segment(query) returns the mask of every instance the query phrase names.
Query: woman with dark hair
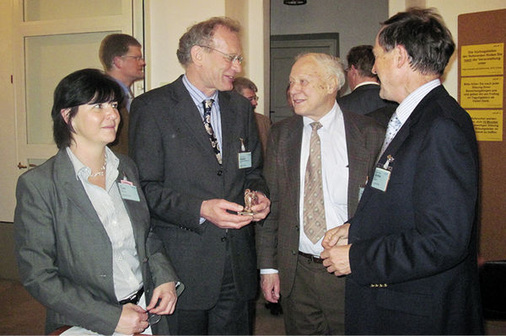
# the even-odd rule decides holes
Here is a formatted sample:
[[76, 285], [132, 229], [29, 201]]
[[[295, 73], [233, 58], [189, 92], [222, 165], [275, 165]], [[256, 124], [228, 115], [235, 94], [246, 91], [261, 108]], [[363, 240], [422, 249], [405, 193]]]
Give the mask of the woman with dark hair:
[[114, 140], [120, 119], [116, 103], [122, 100], [122, 90], [115, 81], [97, 69], [83, 69], [66, 76], [55, 89], [52, 113], [54, 139], [59, 149], [58, 153], [42, 165], [25, 173], [19, 178], [16, 192], [17, 202], [14, 221], [17, 258], [22, 281], [26, 289], [47, 308], [46, 332], [50, 333], [64, 326], [72, 327], [63, 333], [131, 334], [153, 332], [168, 333], [165, 319], [159, 317], [174, 312], [178, 292], [182, 290], [171, 264], [165, 257], [161, 242], [149, 229], [149, 213], [144, 196], [139, 187], [137, 167], [128, 157], [114, 154], [106, 145]]

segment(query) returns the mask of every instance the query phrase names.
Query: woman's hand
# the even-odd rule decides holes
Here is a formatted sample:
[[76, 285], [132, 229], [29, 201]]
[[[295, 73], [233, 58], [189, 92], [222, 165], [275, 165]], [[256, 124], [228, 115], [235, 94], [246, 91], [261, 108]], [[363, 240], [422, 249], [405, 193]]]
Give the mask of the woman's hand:
[[138, 333], [142, 333], [149, 325], [148, 321], [148, 315], [146, 310], [137, 305], [131, 304], [133, 303], [129, 303], [122, 306], [122, 312], [115, 331], [123, 334], [130, 335]]
[[167, 282], [156, 287], [153, 293], [150, 303], [146, 308], [150, 313], [160, 315], [164, 315], [171, 314], [174, 312], [177, 299], [175, 284], [174, 282]]

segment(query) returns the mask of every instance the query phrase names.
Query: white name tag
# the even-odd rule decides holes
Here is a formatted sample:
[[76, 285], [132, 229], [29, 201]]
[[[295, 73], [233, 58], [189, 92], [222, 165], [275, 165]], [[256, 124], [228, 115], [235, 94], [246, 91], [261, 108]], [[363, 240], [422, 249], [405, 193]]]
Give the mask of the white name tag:
[[128, 200], [135, 201], [139, 202], [140, 200], [139, 195], [137, 189], [137, 187], [133, 185], [125, 183], [119, 183], [118, 185], [120, 193], [122, 198]]
[[238, 165], [239, 169], [250, 168], [252, 165], [252, 161], [251, 152], [242, 152], [238, 153]]
[[391, 171], [389, 170], [378, 167], [376, 167], [371, 185], [374, 188], [380, 190], [384, 192], [387, 190], [388, 183], [391, 175]]

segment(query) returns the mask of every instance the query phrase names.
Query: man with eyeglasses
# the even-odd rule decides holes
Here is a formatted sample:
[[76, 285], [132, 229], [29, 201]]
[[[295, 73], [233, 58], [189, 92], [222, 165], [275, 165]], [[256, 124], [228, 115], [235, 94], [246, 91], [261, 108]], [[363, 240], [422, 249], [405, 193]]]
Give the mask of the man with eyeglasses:
[[[131, 107], [130, 152], [139, 169], [141, 182], [151, 213], [151, 226], [161, 237], [168, 255], [186, 288], [185, 295], [180, 297], [176, 311], [169, 319], [171, 333], [196, 335], [209, 334], [252, 334], [250, 308], [257, 291], [257, 276], [253, 222], [263, 220], [270, 211], [267, 187], [261, 173], [261, 147], [251, 104], [232, 89], [235, 76], [241, 72], [242, 50], [239, 35], [240, 26], [237, 22], [225, 17], [215, 17], [194, 25], [179, 39], [178, 58], [186, 73], [172, 83], [150, 91], [134, 99]], [[259, 202], [253, 205], [249, 214], [237, 214], [244, 211], [244, 195], [247, 188]]]
[[255, 111], [258, 104], [259, 97], [257, 95], [258, 88], [251, 80], [245, 77], [237, 77], [234, 82], [234, 90], [246, 98], [250, 103], [253, 107], [255, 118], [260, 139], [262, 146], [262, 153], [265, 158], [267, 139], [271, 124], [271, 121], [269, 117], [263, 114], [259, 113]]
[[128, 155], [128, 130], [130, 105], [133, 98], [132, 86], [135, 81], [143, 80], [145, 76], [144, 71], [146, 64], [142, 54], [142, 45], [133, 37], [126, 34], [110, 34], [102, 40], [99, 52], [99, 57], [106, 73], [118, 82], [124, 92], [125, 99], [120, 105], [121, 122], [116, 140], [110, 146], [116, 152], [123, 154]]
[[398, 105], [398, 103], [383, 99], [379, 96], [380, 88], [380, 83], [377, 75], [372, 72], [375, 60], [372, 45], [361, 45], [351, 48], [347, 55], [347, 59], [348, 67], [346, 71], [346, 76], [348, 85], [352, 92], [337, 99], [340, 107], [345, 110], [364, 115], [370, 116], [386, 128], [389, 120]]

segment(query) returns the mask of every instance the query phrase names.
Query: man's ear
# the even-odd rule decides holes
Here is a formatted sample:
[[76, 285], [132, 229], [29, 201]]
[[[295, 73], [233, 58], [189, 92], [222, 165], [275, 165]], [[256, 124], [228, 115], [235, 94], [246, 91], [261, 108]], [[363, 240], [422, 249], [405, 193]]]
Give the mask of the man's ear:
[[199, 65], [202, 63], [204, 50], [203, 51], [204, 48], [200, 46], [196, 45], [194, 45], [191, 49], [190, 53], [192, 60], [192, 61], [194, 64]]
[[403, 45], [397, 45], [394, 49], [394, 59], [398, 68], [400, 68], [407, 65], [409, 66], [410, 60], [409, 54]]
[[69, 116], [71, 109], [69, 108], [64, 108], [66, 109], [61, 109], [60, 114], [61, 112], [61, 115], [65, 122], [66, 123], [68, 124], [69, 122]]
[[338, 90], [338, 79], [335, 77], [330, 77], [327, 81], [327, 92], [330, 93], [337, 92]]
[[113, 68], [114, 67], [115, 67], [119, 69], [121, 69], [122, 65], [122, 61], [123, 61], [121, 57], [122, 56], [115, 56], [112, 61]]

